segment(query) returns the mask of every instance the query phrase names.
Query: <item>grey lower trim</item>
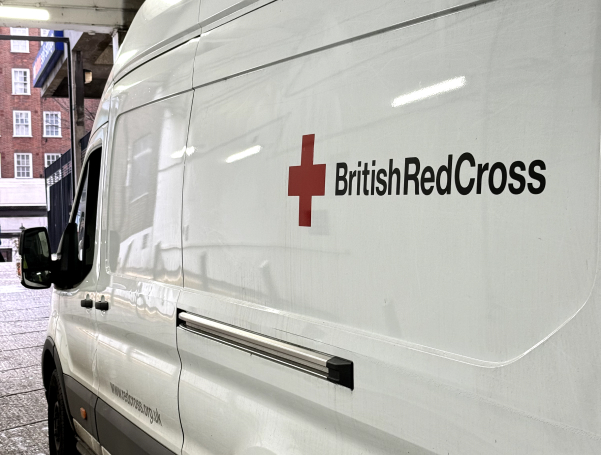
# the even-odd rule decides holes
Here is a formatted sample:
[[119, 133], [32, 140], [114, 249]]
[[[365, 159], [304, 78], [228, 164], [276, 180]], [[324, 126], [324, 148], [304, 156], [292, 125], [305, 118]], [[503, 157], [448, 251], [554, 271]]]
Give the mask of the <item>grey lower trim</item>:
[[98, 441], [87, 431], [76, 421], [78, 420], [73, 419], [73, 423], [75, 428], [75, 431], [77, 435], [81, 440], [87, 446], [86, 449], [94, 454], [98, 455], [102, 455], [100, 445]]
[[77, 440], [76, 445], [76, 449], [79, 454], [80, 455], [97, 455], [91, 449], [80, 440]]
[[178, 323], [181, 328], [202, 336], [245, 351], [326, 380], [353, 389], [354, 385], [353, 378], [353, 362], [328, 354], [312, 350], [249, 331], [183, 311], [178, 314]]
[[109, 451], [114, 454], [141, 455], [173, 455], [175, 454], [123, 416], [101, 399], [99, 397], [96, 407], [96, 417], [99, 440], [105, 453]]
[[[82, 428], [95, 439], [98, 439], [94, 409], [95, 409], [97, 397], [96, 395], [70, 376], [66, 375], [64, 377], [65, 386], [68, 398], [67, 404], [71, 418], [79, 424]], [[81, 407], [86, 411], [86, 420], [81, 415]], [[84, 440], [86, 444], [89, 442]], [[75, 429], [77, 433], [77, 427]]]

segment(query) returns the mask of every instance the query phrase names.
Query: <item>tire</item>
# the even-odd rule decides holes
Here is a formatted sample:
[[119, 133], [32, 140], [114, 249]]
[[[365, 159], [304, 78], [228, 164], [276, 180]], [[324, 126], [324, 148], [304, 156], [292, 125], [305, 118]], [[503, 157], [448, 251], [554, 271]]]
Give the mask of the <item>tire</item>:
[[59, 380], [58, 372], [54, 370], [50, 379], [48, 395], [48, 427], [50, 455], [77, 455], [78, 453], [75, 447], [76, 442], [73, 431], [69, 422], [69, 418]]

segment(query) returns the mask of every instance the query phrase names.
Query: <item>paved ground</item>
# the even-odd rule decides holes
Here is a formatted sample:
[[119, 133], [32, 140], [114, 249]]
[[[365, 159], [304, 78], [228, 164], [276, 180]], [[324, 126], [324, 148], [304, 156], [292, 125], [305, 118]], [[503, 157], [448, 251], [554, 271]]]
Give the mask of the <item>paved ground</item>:
[[48, 454], [47, 404], [45, 400], [41, 376], [41, 350], [46, 337], [47, 322], [50, 312], [51, 290], [32, 291], [22, 287], [17, 276], [14, 263], [0, 263], [0, 455], [25, 454]]

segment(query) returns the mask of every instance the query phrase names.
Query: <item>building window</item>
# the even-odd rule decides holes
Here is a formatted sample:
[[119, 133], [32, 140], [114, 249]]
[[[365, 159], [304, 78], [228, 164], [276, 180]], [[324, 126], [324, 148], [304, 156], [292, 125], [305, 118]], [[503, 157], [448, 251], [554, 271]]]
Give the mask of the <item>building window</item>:
[[61, 154], [46, 153], [45, 156], [45, 168], [46, 168], [61, 157]]
[[[29, 53], [29, 41], [21, 41], [11, 40], [11, 52], [16, 53]], [[10, 34], [18, 36], [29, 36], [28, 28], [14, 28], [10, 27]]]
[[44, 112], [44, 137], [61, 137], [60, 112]]
[[31, 137], [31, 116], [30, 111], [13, 111], [13, 137]]
[[30, 95], [29, 76], [29, 69], [12, 69], [12, 95]]
[[32, 178], [32, 153], [17, 153], [14, 155], [15, 161], [15, 178]]

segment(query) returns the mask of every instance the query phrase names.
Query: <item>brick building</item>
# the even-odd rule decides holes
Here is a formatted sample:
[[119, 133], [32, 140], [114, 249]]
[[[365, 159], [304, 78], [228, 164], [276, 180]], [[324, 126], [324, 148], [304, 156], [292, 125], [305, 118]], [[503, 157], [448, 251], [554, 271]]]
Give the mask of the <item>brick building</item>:
[[[40, 48], [41, 42], [15, 41], [0, 41], [0, 233], [3, 238], [0, 242], [0, 254], [10, 261], [10, 241], [7, 237], [18, 235], [21, 227], [45, 226], [47, 210], [44, 168], [71, 148], [69, 122], [69, 98], [41, 97], [41, 89], [33, 87], [32, 66]], [[85, 131], [91, 130], [99, 99], [85, 99]], [[38, 29], [12, 28], [0, 27], [0, 34], [40, 36], [44, 31]]]
[[[69, 105], [68, 98], [41, 98], [41, 89], [33, 87], [32, 76], [32, 66], [40, 46], [40, 42], [14, 41], [0, 41], [0, 178], [43, 178], [43, 168], [57, 156], [70, 149], [69, 124]], [[86, 132], [91, 129], [99, 100], [95, 99], [85, 99], [86, 117]], [[34, 36], [40, 36], [40, 29], [13, 29], [0, 27], [0, 33], [5, 34], [25, 33]]]

